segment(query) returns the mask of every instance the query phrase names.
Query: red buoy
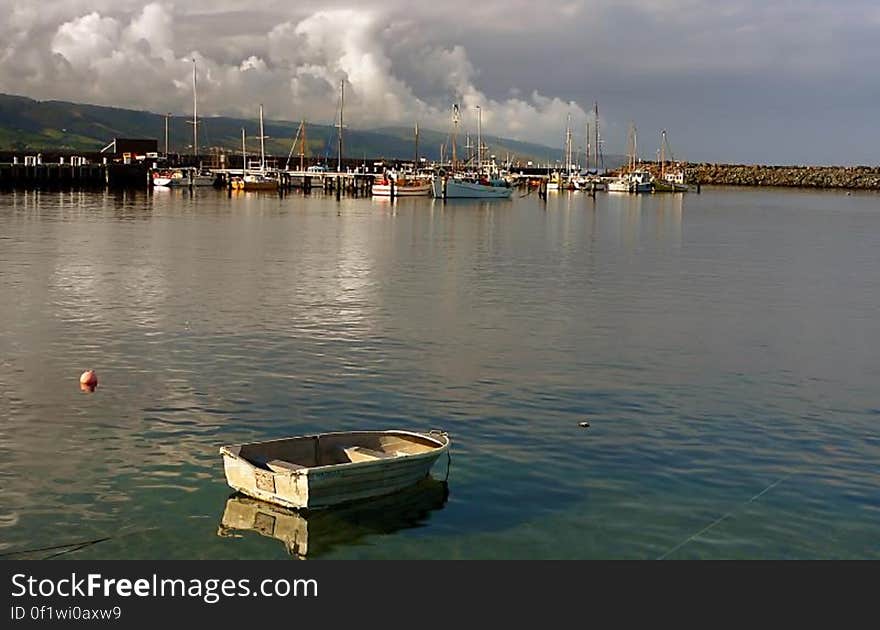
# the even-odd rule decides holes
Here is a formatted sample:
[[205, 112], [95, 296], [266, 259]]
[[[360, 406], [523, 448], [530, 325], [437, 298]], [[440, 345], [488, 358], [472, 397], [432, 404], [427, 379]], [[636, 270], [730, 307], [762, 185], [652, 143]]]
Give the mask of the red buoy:
[[81, 375], [80, 380], [80, 386], [83, 391], [94, 391], [98, 384], [98, 379], [96, 374], [94, 370], [87, 370]]

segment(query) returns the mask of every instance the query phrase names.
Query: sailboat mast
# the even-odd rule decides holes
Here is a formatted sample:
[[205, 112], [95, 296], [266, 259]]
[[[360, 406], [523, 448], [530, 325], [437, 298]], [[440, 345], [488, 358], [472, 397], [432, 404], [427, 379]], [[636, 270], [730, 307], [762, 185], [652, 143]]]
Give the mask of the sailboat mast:
[[261, 171], [265, 172], [266, 168], [265, 161], [265, 146], [264, 142], [265, 138], [264, 130], [263, 107], [260, 103], [260, 137], [261, 159]]
[[197, 103], [197, 76], [196, 61], [194, 57], [192, 60], [193, 66], [193, 72], [192, 76], [193, 90], [193, 145], [194, 155], [198, 158], [198, 126]]
[[661, 133], [660, 161], [660, 175], [661, 179], [663, 179], [665, 167], [665, 152], [666, 136], [666, 132], [664, 129]]
[[419, 166], [419, 130], [418, 121], [415, 124], [415, 161], [414, 170], [417, 170]]
[[340, 93], [340, 108], [339, 123], [338, 146], [338, 167], [337, 172], [342, 173], [343, 145], [343, 128], [344, 120], [343, 116], [344, 108], [344, 85], [345, 81], [343, 78], [340, 83], [341, 90]]
[[300, 126], [301, 134], [300, 165], [300, 172], [304, 172], [304, 158], [305, 150], [306, 134], [305, 123], [303, 119]]
[[454, 173], [456, 165], [456, 139], [460, 113], [459, 104], [453, 104], [453, 131], [451, 141], [451, 169]]
[[243, 160], [242, 165], [242, 173], [243, 179], [247, 174], [247, 163], [246, 140], [245, 129], [243, 128], [241, 129], [242, 139], [242, 156]]
[[589, 171], [590, 155], [590, 124], [591, 123], [587, 122], [585, 128], [585, 164], [584, 169]]
[[637, 130], [634, 124], [633, 126], [633, 168], [635, 169], [637, 162], [638, 151], [637, 146]]
[[566, 141], [566, 151], [565, 155], [566, 163], [566, 173], [569, 179], [571, 175], [572, 145], [571, 122], [571, 114], [568, 114], [567, 118]]
[[594, 152], [595, 156], [594, 165], [598, 172], [599, 166], [599, 124], [598, 103], [596, 100], [594, 103]]
[[482, 152], [483, 148], [482, 144], [481, 125], [481, 108], [479, 105], [475, 107], [478, 111], [478, 129], [477, 158], [477, 170], [479, 174], [482, 170]]

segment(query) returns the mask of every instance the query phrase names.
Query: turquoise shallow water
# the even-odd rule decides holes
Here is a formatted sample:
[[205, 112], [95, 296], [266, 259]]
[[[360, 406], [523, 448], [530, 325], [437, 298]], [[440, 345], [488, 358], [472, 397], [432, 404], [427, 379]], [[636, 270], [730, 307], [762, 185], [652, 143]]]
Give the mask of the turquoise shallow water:
[[[560, 196], [541, 204], [534, 196], [503, 202], [374, 201], [170, 191], [151, 194], [9, 193], [0, 197], [0, 552], [5, 557], [116, 558], [290, 558], [284, 539], [295, 530], [301, 554], [312, 558], [658, 558], [880, 558], [880, 199], [878, 195], [705, 188], [701, 196]], [[225, 512], [239, 505], [224, 482], [218, 445], [326, 430], [388, 427], [445, 428], [454, 440], [448, 487], [436, 481], [398, 498], [307, 518], [257, 509], [251, 528], [221, 528]], [[78, 376], [93, 366], [102, 382], [92, 395], [79, 392]], [[8, 554], [108, 537], [88, 547]], [[443, 461], [433, 471], [439, 481], [447, 475]]]

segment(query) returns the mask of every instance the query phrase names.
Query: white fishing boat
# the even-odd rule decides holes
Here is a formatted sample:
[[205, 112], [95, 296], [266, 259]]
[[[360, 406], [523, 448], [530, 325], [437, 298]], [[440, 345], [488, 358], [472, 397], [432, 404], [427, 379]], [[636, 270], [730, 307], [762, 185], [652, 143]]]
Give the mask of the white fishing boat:
[[234, 489], [251, 497], [296, 509], [314, 509], [392, 493], [416, 483], [427, 476], [432, 466], [442, 454], [448, 453], [450, 440], [446, 433], [438, 431], [426, 433], [395, 430], [329, 433], [221, 447], [227, 483]]
[[608, 182], [607, 188], [608, 192], [648, 193], [653, 191], [653, 176], [646, 170], [639, 169], [634, 171], [630, 172]]
[[437, 175], [433, 180], [432, 192], [434, 197], [440, 199], [457, 199], [461, 198], [478, 199], [509, 199], [512, 195], [513, 189], [509, 187], [500, 185], [493, 185], [486, 180], [471, 179], [463, 176], [450, 177]]
[[608, 181], [607, 186], [607, 192], [620, 192], [627, 193], [631, 192], [631, 183], [628, 177], [622, 176]]

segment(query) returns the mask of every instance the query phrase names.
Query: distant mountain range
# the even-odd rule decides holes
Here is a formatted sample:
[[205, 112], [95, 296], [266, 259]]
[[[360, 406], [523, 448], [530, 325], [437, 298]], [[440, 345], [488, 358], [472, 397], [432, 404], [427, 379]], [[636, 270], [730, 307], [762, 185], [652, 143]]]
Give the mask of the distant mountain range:
[[[165, 150], [165, 115], [150, 112], [59, 101], [38, 101], [27, 97], [0, 94], [0, 150], [44, 150], [98, 151], [117, 138], [156, 138], [159, 142], [159, 151]], [[387, 127], [373, 130], [346, 130], [344, 154], [352, 159], [361, 156], [370, 158], [411, 159], [415, 156], [414, 129], [409, 127]], [[255, 120], [219, 116], [202, 118], [199, 133], [199, 152], [208, 153], [213, 147], [236, 151], [241, 149], [241, 128], [245, 128], [249, 137], [248, 151], [259, 152], [259, 123]], [[530, 161], [542, 164], [562, 160], [562, 149], [486, 135], [483, 140], [492, 154], [503, 160], [509, 155], [521, 162]], [[336, 155], [336, 128], [329, 125], [306, 124], [307, 156], [333, 160]], [[266, 120], [264, 125], [267, 138], [266, 151], [268, 155], [287, 156], [300, 123], [280, 120]], [[192, 127], [186, 116], [172, 116], [169, 121], [169, 152], [188, 153], [192, 151]], [[440, 159], [440, 145], [448, 141], [448, 133], [426, 129], [419, 129], [419, 155], [432, 160]], [[459, 157], [465, 153], [465, 139], [461, 137], [457, 141]]]
[[[150, 112], [59, 101], [40, 101], [20, 96], [0, 94], [0, 150], [50, 150], [97, 151], [106, 146], [116, 137], [158, 139], [160, 151], [164, 150], [165, 116]], [[415, 154], [414, 129], [409, 127], [387, 127], [370, 130], [348, 129], [345, 134], [344, 154], [351, 158], [359, 157], [397, 159], [412, 159]], [[248, 151], [259, 152], [257, 120], [226, 117], [206, 117], [200, 119], [199, 152], [206, 153], [213, 148], [240, 151], [242, 126], [249, 136]], [[520, 162], [553, 163], [562, 160], [562, 149], [486, 135], [483, 141], [501, 161], [509, 155]], [[268, 120], [264, 122], [267, 155], [288, 156], [299, 126], [298, 122]], [[332, 160], [336, 155], [336, 128], [328, 125], [306, 124], [307, 155]], [[192, 127], [185, 115], [176, 115], [169, 120], [169, 152], [188, 153], [192, 151]], [[440, 145], [448, 141], [448, 133], [420, 128], [419, 154], [430, 160], [440, 159]], [[619, 156], [606, 156], [606, 166], [613, 167], [622, 161]], [[460, 157], [465, 153], [465, 141], [462, 136], [457, 143]]]

